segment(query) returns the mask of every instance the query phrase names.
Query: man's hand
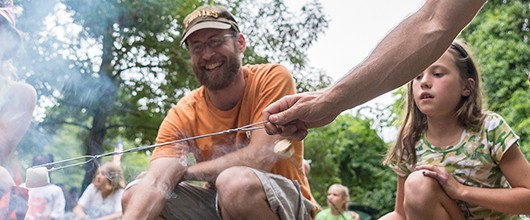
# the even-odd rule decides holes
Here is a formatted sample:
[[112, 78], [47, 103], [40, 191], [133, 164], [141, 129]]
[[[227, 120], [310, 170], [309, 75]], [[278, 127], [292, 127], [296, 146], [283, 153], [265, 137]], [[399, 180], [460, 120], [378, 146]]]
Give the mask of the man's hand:
[[325, 100], [325, 92], [320, 91], [318, 92], [309, 92], [291, 95], [286, 96], [268, 106], [263, 112], [263, 118], [269, 121], [265, 126], [266, 130], [269, 135], [279, 134], [285, 137], [288, 137], [293, 140], [300, 140], [304, 139], [308, 132], [308, 128], [312, 128], [324, 126], [334, 120], [340, 112], [333, 110], [333, 105]]

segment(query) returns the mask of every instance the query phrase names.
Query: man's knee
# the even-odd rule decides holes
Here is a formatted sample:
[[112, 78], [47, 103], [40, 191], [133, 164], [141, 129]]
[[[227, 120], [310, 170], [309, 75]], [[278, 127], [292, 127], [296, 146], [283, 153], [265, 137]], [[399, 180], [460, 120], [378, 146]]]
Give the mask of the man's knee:
[[262, 186], [258, 178], [250, 168], [246, 167], [232, 167], [227, 169], [220, 173], [216, 180], [216, 188], [220, 197], [232, 196], [230, 197], [247, 195], [250, 193], [255, 193], [257, 188]]

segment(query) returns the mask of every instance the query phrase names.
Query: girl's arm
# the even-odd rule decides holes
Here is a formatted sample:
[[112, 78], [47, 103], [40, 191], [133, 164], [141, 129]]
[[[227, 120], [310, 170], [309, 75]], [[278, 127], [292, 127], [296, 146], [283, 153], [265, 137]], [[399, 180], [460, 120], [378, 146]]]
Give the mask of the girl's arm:
[[405, 219], [405, 214], [403, 206], [404, 196], [404, 185], [406, 178], [407, 177], [404, 177], [398, 176], [397, 190], [396, 197], [395, 206], [395, 210], [392, 212], [388, 213], [380, 218], [379, 220], [401, 220]]
[[417, 169], [423, 169], [430, 170], [423, 175], [425, 175], [436, 179], [450, 198], [461, 200], [504, 213], [517, 214], [530, 214], [530, 180], [530, 164], [520, 150], [516, 142], [508, 149], [502, 158], [499, 165], [505, 177], [506, 177], [512, 188], [483, 188], [471, 186], [467, 186], [457, 182], [446, 169], [441, 168], [428, 165], [424, 166], [418, 166]]
[[79, 204], [77, 204], [73, 210], [73, 212], [77, 218], [83, 220], [88, 219], [88, 217], [84, 211], [83, 208], [83, 206]]
[[508, 149], [502, 158], [499, 165], [505, 177], [506, 177], [512, 188], [500, 188], [490, 189], [486, 188], [466, 187], [461, 193], [461, 200], [467, 201], [484, 207], [503, 212], [515, 214], [530, 214], [530, 186], [530, 164], [520, 150], [518, 145], [516, 142]]

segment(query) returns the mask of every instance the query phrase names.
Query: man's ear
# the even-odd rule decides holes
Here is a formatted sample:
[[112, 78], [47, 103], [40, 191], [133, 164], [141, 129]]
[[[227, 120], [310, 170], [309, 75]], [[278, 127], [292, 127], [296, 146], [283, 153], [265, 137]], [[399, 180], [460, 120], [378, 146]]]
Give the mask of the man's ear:
[[471, 78], [468, 78], [466, 81], [466, 86], [465, 84], [464, 88], [462, 92], [462, 96], [463, 96], [467, 97], [471, 95], [472, 91], [475, 86], [475, 80]]
[[237, 38], [238, 44], [237, 43], [238, 47], [238, 50], [241, 54], [244, 53], [244, 52], [246, 48], [246, 40], [243, 34], [239, 33], [238, 34]]

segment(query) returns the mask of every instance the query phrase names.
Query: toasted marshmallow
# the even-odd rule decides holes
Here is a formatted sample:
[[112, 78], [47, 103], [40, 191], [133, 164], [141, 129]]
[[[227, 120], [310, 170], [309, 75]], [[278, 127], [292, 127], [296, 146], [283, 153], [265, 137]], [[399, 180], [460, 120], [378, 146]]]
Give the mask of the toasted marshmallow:
[[275, 154], [282, 158], [291, 158], [294, 152], [293, 148], [290, 146], [292, 146], [290, 141], [286, 139], [282, 139], [284, 140], [279, 141], [275, 144], [274, 149]]

